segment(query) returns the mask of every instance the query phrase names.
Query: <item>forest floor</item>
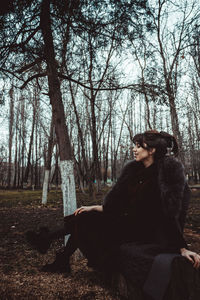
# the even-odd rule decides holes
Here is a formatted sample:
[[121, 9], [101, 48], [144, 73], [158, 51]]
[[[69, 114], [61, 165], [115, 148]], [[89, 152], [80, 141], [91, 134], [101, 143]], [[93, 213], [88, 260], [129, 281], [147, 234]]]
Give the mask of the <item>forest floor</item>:
[[[42, 255], [31, 249], [24, 239], [24, 235], [27, 230], [34, 230], [41, 226], [47, 225], [51, 228], [57, 227], [62, 224], [63, 220], [62, 213], [62, 196], [60, 191], [51, 191], [49, 194], [49, 201], [47, 206], [41, 206], [41, 191], [4, 190], [0, 190], [0, 234], [1, 238], [0, 251], [0, 274], [1, 278], [0, 287], [0, 300], [13, 299], [39, 299], [58, 300], [56, 299], [87, 300], [117, 300], [121, 299], [118, 293], [112, 290], [106, 282], [102, 274], [98, 273], [87, 266], [87, 260], [80, 256], [78, 259], [71, 258], [72, 271], [71, 275], [67, 277], [61, 274], [52, 274], [40, 272], [40, 269], [45, 263], [53, 261], [56, 252], [62, 245], [62, 240], [55, 242], [46, 255]], [[185, 233], [186, 240], [190, 245], [190, 249], [200, 252], [200, 189], [193, 189]], [[88, 197], [77, 191], [77, 196], [78, 206], [92, 204]], [[97, 203], [101, 201], [103, 194], [97, 195]]]

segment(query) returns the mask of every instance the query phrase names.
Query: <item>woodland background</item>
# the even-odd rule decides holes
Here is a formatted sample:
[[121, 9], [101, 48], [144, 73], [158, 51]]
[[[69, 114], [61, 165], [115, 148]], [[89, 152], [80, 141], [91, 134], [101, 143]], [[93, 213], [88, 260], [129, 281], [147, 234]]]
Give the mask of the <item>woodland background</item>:
[[[150, 129], [166, 131], [175, 135], [181, 147], [180, 155], [192, 190], [192, 197], [186, 224], [185, 237], [191, 249], [200, 252], [200, 196], [199, 192], [200, 170], [200, 35], [199, 17], [200, 11], [200, 4], [198, 0], [118, 0], [8, 0], [0, 4], [0, 189], [0, 234], [1, 240], [0, 251], [1, 261], [0, 266], [1, 280], [0, 289], [1, 299], [103, 299], [113, 300], [122, 299], [116, 290], [112, 291], [101, 275], [87, 267], [87, 262], [83, 257], [72, 262], [72, 274], [66, 278], [60, 274], [46, 274], [40, 272], [40, 267], [54, 259], [56, 251], [63, 247], [63, 240], [56, 241], [46, 256], [40, 255], [27, 244], [24, 237], [26, 231], [46, 225], [51, 229], [63, 224], [63, 205], [72, 202], [79, 206], [101, 203], [109, 185], [115, 182], [124, 163], [133, 158], [131, 137], [139, 132]], [[75, 174], [75, 183], [70, 186], [72, 193], [66, 193]], [[60, 190], [61, 181], [67, 188]], [[60, 167], [64, 161], [65, 174]]]
[[44, 181], [44, 170], [50, 170], [50, 176], [48, 180], [52, 187], [58, 187], [61, 182], [59, 167], [59, 160], [73, 159], [76, 184], [84, 192], [87, 188], [91, 196], [105, 184], [115, 181], [124, 162], [133, 158], [131, 137], [139, 132], [150, 129], [164, 130], [175, 135], [181, 147], [180, 157], [183, 162], [190, 183], [198, 183], [200, 179], [200, 94], [199, 90], [200, 62], [199, 12], [200, 4], [198, 0], [180, 0], [173, 2], [166, 0], [135, 1], [127, 0], [88, 1], [84, 0], [65, 1], [47, 0], [36, 1], [22, 0], [16, 1], [12, 0], [2, 6], [0, 13], [0, 84], [1, 88], [0, 101], [1, 130], [0, 153], [0, 186], [4, 188], [41, 188]]

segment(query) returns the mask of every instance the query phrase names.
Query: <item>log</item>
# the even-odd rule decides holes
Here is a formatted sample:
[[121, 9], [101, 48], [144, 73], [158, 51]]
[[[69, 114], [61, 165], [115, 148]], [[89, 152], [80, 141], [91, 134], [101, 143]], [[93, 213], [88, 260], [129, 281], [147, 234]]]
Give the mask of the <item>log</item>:
[[[165, 293], [164, 299], [155, 299], [158, 300], [200, 300], [200, 271], [193, 268], [192, 264], [183, 257], [176, 257], [172, 263], [172, 269], [170, 281]], [[132, 285], [129, 280], [119, 273], [113, 273], [111, 280], [112, 289], [116, 291], [117, 290], [121, 297], [125, 299], [132, 300], [155, 300], [150, 296], [144, 295], [143, 289]]]

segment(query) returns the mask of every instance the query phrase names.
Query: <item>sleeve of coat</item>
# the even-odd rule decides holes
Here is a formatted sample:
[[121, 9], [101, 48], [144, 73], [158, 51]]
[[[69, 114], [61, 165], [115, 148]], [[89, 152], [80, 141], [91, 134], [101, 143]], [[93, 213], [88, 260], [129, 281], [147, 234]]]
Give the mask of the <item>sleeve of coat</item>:
[[130, 161], [132, 162], [127, 163], [123, 169], [117, 181], [112, 188], [106, 195], [103, 202], [103, 211], [107, 213], [116, 214], [123, 214], [126, 209], [126, 203], [128, 190], [128, 186], [136, 168], [137, 168], [137, 163], [134, 161]]

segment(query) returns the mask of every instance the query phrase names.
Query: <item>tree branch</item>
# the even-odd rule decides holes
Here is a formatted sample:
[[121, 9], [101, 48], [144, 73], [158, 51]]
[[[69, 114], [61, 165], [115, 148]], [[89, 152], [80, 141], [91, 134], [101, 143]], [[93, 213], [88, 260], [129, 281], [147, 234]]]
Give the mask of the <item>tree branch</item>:
[[32, 76], [28, 78], [20, 88], [20, 89], [24, 89], [28, 83], [34, 79], [42, 77], [47, 76], [47, 72], [43, 72], [45, 73], [39, 73]]
[[33, 62], [32, 62], [29, 64], [28, 64], [17, 70], [15, 71], [20, 74], [29, 69], [38, 63], [42, 61], [42, 58], [38, 58]]

